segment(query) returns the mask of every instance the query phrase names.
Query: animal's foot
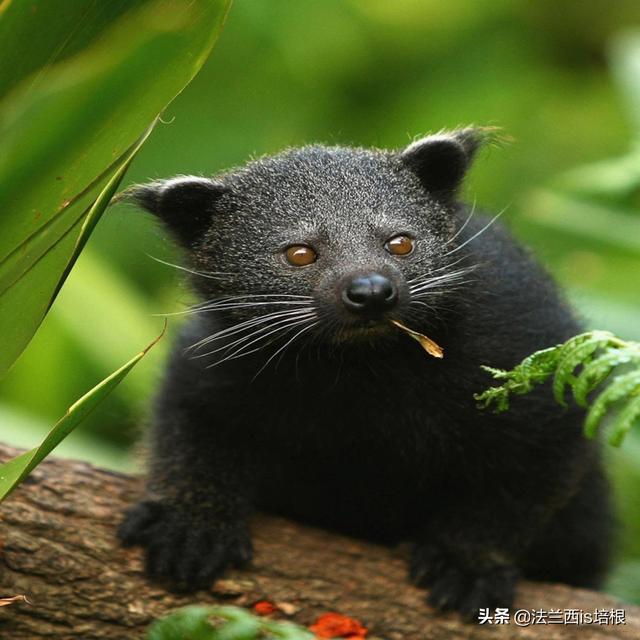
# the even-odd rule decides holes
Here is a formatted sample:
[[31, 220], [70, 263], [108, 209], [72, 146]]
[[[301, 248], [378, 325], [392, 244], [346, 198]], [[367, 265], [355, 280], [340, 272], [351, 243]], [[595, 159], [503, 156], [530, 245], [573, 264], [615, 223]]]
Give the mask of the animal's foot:
[[125, 518], [118, 531], [118, 536], [125, 546], [141, 545], [146, 547], [146, 571], [149, 577], [155, 580], [166, 582], [177, 591], [188, 592], [209, 587], [230, 566], [241, 566], [251, 561], [252, 549], [250, 536], [246, 525], [208, 520], [199, 514], [189, 515], [161, 503], [149, 501], [139, 503], [125, 513]]
[[410, 566], [410, 578], [414, 584], [431, 589], [427, 598], [428, 604], [440, 610], [456, 610], [466, 619], [470, 621], [476, 620], [480, 609], [485, 608], [494, 609], [500, 607], [509, 608], [513, 602], [518, 574], [518, 570], [514, 566], [502, 563], [486, 563], [486, 555], [474, 566], [463, 564], [449, 551], [436, 544], [420, 544], [415, 547], [412, 554]]

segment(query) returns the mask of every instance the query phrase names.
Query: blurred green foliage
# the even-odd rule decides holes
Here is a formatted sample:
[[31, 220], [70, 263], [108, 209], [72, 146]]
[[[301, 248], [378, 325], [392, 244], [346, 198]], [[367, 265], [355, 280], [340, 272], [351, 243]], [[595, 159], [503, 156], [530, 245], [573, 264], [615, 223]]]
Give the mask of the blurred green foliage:
[[[420, 133], [470, 123], [501, 126], [515, 140], [511, 146], [482, 153], [467, 182], [466, 197], [485, 209], [508, 209], [503, 219], [534, 251], [566, 288], [588, 327], [606, 329], [630, 340], [640, 340], [640, 150], [640, 4], [635, 0], [568, 0], [564, 2], [515, 0], [400, 0], [325, 0], [318, 2], [236, 0], [215, 53], [186, 91], [174, 101], [132, 166], [127, 179], [134, 182], [181, 173], [210, 174], [258, 155], [313, 141], [399, 148]], [[27, 445], [40, 424], [49, 424], [107, 368], [114, 368], [157, 330], [158, 319], [151, 314], [182, 310], [190, 295], [178, 287], [179, 273], [150, 259], [147, 254], [180, 264], [180, 255], [155, 223], [129, 207], [116, 206], [104, 216], [45, 323], [0, 390], [1, 440]], [[169, 339], [143, 360], [106, 404], [89, 417], [83, 438], [70, 437], [71, 453], [92, 459], [108, 457], [123, 466], [128, 453], [124, 446], [136, 439]], [[618, 566], [609, 588], [640, 603], [640, 439], [633, 432], [620, 450], [607, 452], [622, 514]]]

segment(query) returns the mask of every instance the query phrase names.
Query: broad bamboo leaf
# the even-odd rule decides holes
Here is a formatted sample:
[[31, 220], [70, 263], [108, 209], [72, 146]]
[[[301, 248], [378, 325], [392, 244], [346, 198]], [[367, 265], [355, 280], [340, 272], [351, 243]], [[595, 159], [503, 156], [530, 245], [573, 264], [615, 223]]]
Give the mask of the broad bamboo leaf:
[[[0, 301], [5, 306], [0, 312], [0, 335], [7, 344], [0, 358], [0, 376], [6, 370], [22, 351], [51, 305], [100, 217], [111, 200], [131, 161], [150, 133], [151, 128], [129, 149], [112, 175], [99, 182], [100, 191], [89, 190], [86, 200], [82, 198], [68, 207], [64, 215], [55, 222], [69, 222], [69, 229], [64, 229], [64, 224], [50, 225], [34, 234], [0, 266], [0, 274], [9, 276], [5, 289], [0, 291]], [[93, 200], [93, 204], [84, 209], [87, 200]]]
[[60, 442], [70, 434], [73, 430], [122, 380], [144, 355], [156, 344], [163, 334], [164, 332], [143, 350], [74, 403], [57, 423], [39, 446], [5, 463], [0, 466], [0, 501], [7, 497]]
[[[57, 0], [6, 3], [0, 10], [0, 43], [3, 52], [0, 78], [0, 208], [3, 216], [0, 228], [0, 376], [6, 371], [33, 335], [126, 168], [159, 112], [182, 90], [204, 63], [217, 37], [230, 0], [153, 0], [109, 3]], [[24, 41], [34, 42], [33, 47], [24, 47]]]

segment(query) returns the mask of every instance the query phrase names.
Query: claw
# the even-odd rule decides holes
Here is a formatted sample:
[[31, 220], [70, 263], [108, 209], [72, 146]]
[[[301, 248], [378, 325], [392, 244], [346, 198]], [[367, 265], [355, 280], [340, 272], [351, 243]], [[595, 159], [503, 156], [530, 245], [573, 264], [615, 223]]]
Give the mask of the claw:
[[118, 531], [118, 536], [125, 545], [141, 544], [146, 547], [146, 573], [152, 579], [169, 583], [172, 589], [183, 593], [209, 587], [230, 566], [241, 566], [250, 561], [252, 556], [252, 548], [249, 534], [245, 526], [239, 523], [231, 526], [228, 522], [222, 528], [219, 523], [206, 521], [201, 518], [186, 518], [184, 514], [154, 502], [142, 502], [128, 512]]
[[431, 588], [427, 600], [428, 604], [440, 610], [456, 610], [468, 621], [475, 621], [481, 608], [510, 607], [513, 601], [518, 572], [513, 566], [498, 566], [481, 572], [475, 567], [464, 566], [451, 554], [436, 544], [424, 544], [414, 547], [410, 569], [410, 579], [419, 586]]

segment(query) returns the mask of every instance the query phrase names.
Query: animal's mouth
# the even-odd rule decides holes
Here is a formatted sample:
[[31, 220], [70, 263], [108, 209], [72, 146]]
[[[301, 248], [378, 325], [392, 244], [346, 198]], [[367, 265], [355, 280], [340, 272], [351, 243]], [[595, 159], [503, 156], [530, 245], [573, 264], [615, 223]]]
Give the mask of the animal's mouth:
[[341, 342], [360, 340], [367, 340], [375, 338], [391, 332], [394, 329], [389, 320], [377, 319], [364, 319], [357, 323], [342, 326], [336, 333], [335, 340]]
[[444, 355], [444, 349], [431, 338], [421, 333], [410, 328], [396, 320], [388, 318], [382, 319], [364, 319], [358, 324], [343, 326], [337, 334], [336, 339], [338, 342], [374, 339], [380, 336], [386, 334], [393, 330], [400, 330], [418, 342], [425, 352], [434, 358], [441, 359]]

